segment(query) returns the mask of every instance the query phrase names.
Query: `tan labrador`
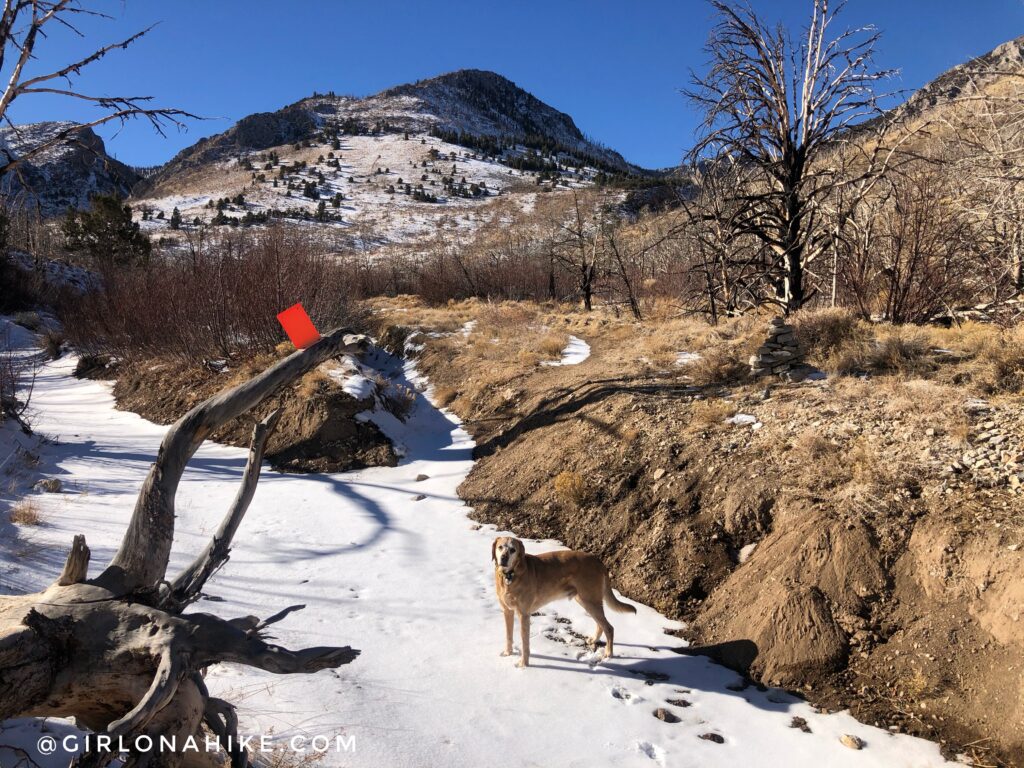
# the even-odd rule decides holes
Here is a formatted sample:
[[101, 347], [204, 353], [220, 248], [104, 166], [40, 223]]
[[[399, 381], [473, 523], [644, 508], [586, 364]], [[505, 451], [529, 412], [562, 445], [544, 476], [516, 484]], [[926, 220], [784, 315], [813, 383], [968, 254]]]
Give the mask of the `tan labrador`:
[[492, 543], [492, 560], [495, 566], [495, 580], [497, 595], [504, 613], [506, 636], [505, 648], [501, 655], [506, 656], [513, 654], [513, 635], [515, 616], [519, 616], [521, 632], [521, 657], [517, 667], [529, 666], [530, 646], [530, 618], [532, 613], [548, 603], [560, 598], [575, 599], [598, 624], [590, 644], [596, 646], [603, 633], [607, 639], [604, 658], [613, 657], [614, 629], [605, 617], [603, 602], [616, 612], [636, 613], [635, 607], [619, 601], [613, 593], [607, 568], [597, 556], [582, 552], [566, 550], [528, 556], [520, 539], [502, 536]]

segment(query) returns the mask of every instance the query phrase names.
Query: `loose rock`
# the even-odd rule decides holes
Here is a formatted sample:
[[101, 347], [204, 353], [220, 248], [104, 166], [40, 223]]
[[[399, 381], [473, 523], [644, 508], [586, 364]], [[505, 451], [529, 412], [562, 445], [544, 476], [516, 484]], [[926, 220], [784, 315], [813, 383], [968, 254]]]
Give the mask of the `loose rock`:
[[865, 744], [863, 740], [856, 736], [848, 734], [843, 734], [840, 738], [840, 742], [847, 747], [856, 750], [861, 750]]

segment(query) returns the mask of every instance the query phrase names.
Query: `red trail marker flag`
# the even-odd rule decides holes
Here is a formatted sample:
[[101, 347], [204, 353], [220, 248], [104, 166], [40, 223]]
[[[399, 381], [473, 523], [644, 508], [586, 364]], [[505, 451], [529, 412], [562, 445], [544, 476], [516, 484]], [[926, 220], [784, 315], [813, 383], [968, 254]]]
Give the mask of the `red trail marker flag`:
[[320, 335], [301, 303], [297, 303], [278, 314], [277, 318], [287, 334], [290, 340], [297, 349], [303, 349], [311, 345], [320, 339]]

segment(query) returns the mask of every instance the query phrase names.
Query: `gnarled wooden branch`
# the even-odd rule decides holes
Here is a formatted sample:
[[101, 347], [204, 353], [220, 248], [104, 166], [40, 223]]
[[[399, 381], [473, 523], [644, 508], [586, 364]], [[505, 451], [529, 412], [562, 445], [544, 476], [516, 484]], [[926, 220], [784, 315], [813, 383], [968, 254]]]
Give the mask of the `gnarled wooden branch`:
[[168, 596], [164, 603], [166, 607], [176, 606], [178, 610], [198, 599], [206, 581], [229, 560], [232, 539], [253, 498], [260, 474], [262, 461], [267, 441], [272, 433], [280, 417], [280, 410], [275, 410], [254, 427], [249, 453], [240, 488], [228, 513], [210, 542], [201, 554], [173, 582]]
[[95, 583], [119, 594], [154, 587], [165, 578], [174, 532], [174, 502], [176, 491], [187, 462], [206, 438], [219, 427], [253, 407], [289, 382], [294, 380], [325, 360], [340, 354], [355, 354], [366, 347], [366, 337], [348, 334], [339, 328], [305, 349], [297, 351], [257, 376], [202, 403], [190, 411], [171, 427], [160, 446], [157, 459], [146, 478], [127, 531], [114, 558]]
[[122, 717], [108, 725], [107, 732], [115, 736], [122, 736], [133, 732], [147, 725], [159, 711], [169, 704], [177, 690], [179, 684], [188, 670], [188, 655], [176, 651], [173, 647], [165, 648], [151, 686], [136, 706]]
[[55, 583], [58, 586], [67, 586], [85, 581], [91, 553], [83, 534], [74, 535], [72, 546], [69, 552], [62, 572]]
[[[130, 525], [116, 556], [97, 579], [87, 580], [90, 551], [83, 536], [76, 536], [62, 572], [54, 584], [39, 595], [0, 596], [0, 719], [18, 716], [75, 717], [80, 726], [130, 739], [137, 735], [201, 738], [198, 728], [204, 723], [221, 738], [235, 768], [246, 768], [247, 756], [237, 741], [237, 719], [230, 704], [210, 697], [201, 677], [212, 664], [233, 662], [280, 674], [307, 673], [351, 663], [360, 652], [348, 646], [290, 650], [268, 642], [262, 631], [303, 606], [290, 606], [264, 620], [251, 616], [229, 619], [201, 613], [182, 614], [182, 608], [197, 597], [209, 577], [227, 560], [235, 533], [253, 496], [266, 443], [277, 419], [276, 412], [255, 426], [241, 488], [209, 546], [164, 593], [157, 590], [165, 575], [173, 535], [174, 495], [186, 462], [210, 433], [330, 356], [362, 350], [366, 339], [339, 330], [289, 357], [253, 379], [205, 401], [171, 427], [141, 491]], [[128, 752], [125, 768], [176, 768], [185, 753]], [[111, 752], [91, 751], [75, 759], [74, 768], [103, 768], [115, 757]], [[162, 593], [163, 600], [146, 599]]]

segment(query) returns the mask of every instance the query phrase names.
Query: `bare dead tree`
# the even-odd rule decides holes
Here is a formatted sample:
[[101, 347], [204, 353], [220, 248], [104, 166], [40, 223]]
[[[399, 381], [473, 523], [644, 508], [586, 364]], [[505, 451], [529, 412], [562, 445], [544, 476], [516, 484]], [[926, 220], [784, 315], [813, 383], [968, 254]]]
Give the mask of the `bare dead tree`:
[[116, 50], [129, 47], [149, 32], [151, 27], [118, 41], [99, 48], [87, 56], [72, 61], [51, 71], [35, 74], [31, 73], [37, 47], [50, 31], [62, 28], [80, 36], [77, 21], [86, 16], [107, 18], [104, 14], [89, 9], [77, 0], [4, 0], [0, 14], [0, 76], [6, 84], [0, 96], [0, 120], [21, 136], [10, 117], [10, 108], [21, 97], [46, 93], [89, 103], [97, 107], [101, 114], [87, 122], [66, 127], [24, 147], [16, 154], [6, 147], [0, 147], [0, 177], [17, 170], [18, 166], [57, 146], [74, 141], [83, 130], [114, 122], [125, 123], [133, 119], [145, 119], [162, 136], [168, 126], [183, 128], [185, 120], [197, 117], [179, 109], [154, 107], [150, 96], [121, 95], [105, 96], [87, 94], [76, 88], [75, 81], [85, 69]]
[[694, 288], [700, 300], [689, 302], [699, 311], [706, 313], [713, 324], [722, 316], [734, 315], [770, 301], [771, 278], [775, 262], [766, 252], [757, 239], [744, 232], [738, 220], [748, 211], [744, 202], [736, 199], [735, 190], [744, 188], [750, 182], [748, 167], [740, 164], [732, 157], [723, 155], [702, 164], [694, 173], [694, 184], [698, 192], [692, 199], [680, 198], [680, 205], [687, 215], [686, 239], [691, 245], [686, 271], [696, 275]]
[[653, 269], [650, 263], [652, 255], [664, 245], [677, 238], [686, 225], [685, 220], [668, 217], [640, 216], [636, 222], [628, 224], [610, 213], [602, 221], [602, 246], [608, 255], [602, 260], [607, 262], [607, 272], [613, 282], [612, 289], [622, 296], [621, 301], [627, 304], [634, 319], [642, 321], [641, 292], [645, 278], [653, 278]]
[[577, 293], [586, 311], [591, 311], [598, 277], [603, 229], [596, 217], [586, 212], [578, 194], [574, 188], [572, 192], [573, 203], [569, 215], [558, 223], [559, 234], [555, 239], [553, 253], [556, 260], [565, 270], [574, 276], [577, 287]]
[[[336, 330], [251, 379], [208, 400], [191, 410], [169, 429], [140, 492], [128, 529], [114, 557], [101, 573], [90, 579], [87, 572], [91, 554], [83, 536], [76, 536], [62, 573], [53, 585], [37, 594], [0, 597], [0, 719], [24, 716], [75, 717], [79, 724], [98, 732], [124, 738], [129, 747], [126, 766], [177, 766], [182, 762], [187, 737], [203, 738], [199, 730], [204, 724], [224, 741], [235, 736], [237, 721], [231, 704], [210, 696], [201, 677], [211, 664], [233, 662], [280, 674], [307, 673], [351, 663], [360, 652], [349, 647], [319, 647], [292, 651], [267, 642], [263, 630], [300, 606], [292, 606], [262, 621], [252, 616], [226, 620], [206, 613], [182, 613], [199, 597], [209, 577], [228, 560], [233, 538], [256, 490], [264, 448], [278, 416], [274, 413], [255, 426], [240, 491], [210, 544], [176, 579], [166, 575], [174, 532], [176, 490], [187, 463], [205, 439], [222, 424], [241, 415], [324, 360], [340, 354], [354, 354], [365, 347], [365, 338]], [[144, 734], [158, 744], [161, 736], [178, 738], [179, 752], [153, 752], [133, 741]], [[90, 751], [76, 759], [77, 766], [104, 766], [115, 755]], [[230, 754], [233, 768], [245, 768], [246, 751], [234, 748]]]
[[874, 86], [893, 72], [874, 70], [872, 60], [879, 33], [871, 27], [848, 30], [833, 38], [830, 30], [843, 4], [832, 9], [828, 0], [813, 0], [811, 17], [802, 39], [796, 44], [783, 27], [769, 27], [748, 7], [710, 0], [720, 19], [708, 43], [711, 67], [705, 76], [694, 76], [686, 95], [704, 112], [704, 134], [691, 154], [694, 166], [710, 157], [728, 156], [750, 173], [749, 183], [735, 192], [734, 201], [742, 206], [729, 224], [739, 233], [755, 237], [771, 262], [775, 299], [787, 313], [796, 310], [813, 297], [817, 289], [807, 278], [813, 263], [832, 248], [835, 228], [822, 225], [822, 202], [838, 189], [882, 174], [893, 151], [876, 137], [867, 141], [861, 132], [856, 140], [863, 153], [856, 163], [835, 164], [839, 149], [849, 142], [852, 128], [881, 115]]
[[967, 82], [959, 96], [943, 112], [940, 119], [945, 129], [947, 156], [942, 159], [952, 166], [952, 172], [963, 181], [958, 201], [973, 219], [995, 267], [990, 299], [997, 300], [1024, 292], [1024, 84], [1018, 72], [1015, 77], [1005, 77], [1000, 89], [987, 89], [985, 76], [988, 72], [967, 74]]

